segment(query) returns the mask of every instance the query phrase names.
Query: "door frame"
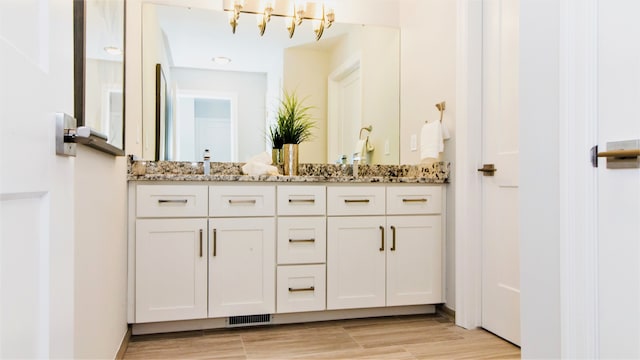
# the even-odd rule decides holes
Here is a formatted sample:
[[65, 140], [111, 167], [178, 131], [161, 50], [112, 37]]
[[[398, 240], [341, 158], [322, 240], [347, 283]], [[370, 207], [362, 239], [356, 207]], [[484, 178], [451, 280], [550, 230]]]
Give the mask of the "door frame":
[[[557, 176], [551, 185], [558, 196], [556, 201], [550, 201], [549, 207], [560, 216], [556, 224], [549, 224], [556, 247], [547, 249], [550, 255], [557, 258], [557, 268], [550, 271], [555, 280], [548, 284], [538, 283], [536, 290], [542, 286], [553, 300], [550, 305], [559, 318], [553, 319], [549, 336], [558, 337], [547, 349], [563, 357], [573, 358], [580, 357], [594, 358], [597, 354], [597, 232], [596, 173], [589, 163], [589, 148], [597, 143], [597, 51], [597, 12], [598, 0], [572, 0], [550, 1], [522, 0], [520, 26], [532, 26], [541, 16], [557, 10], [558, 22], [545, 32], [546, 48], [551, 51], [543, 69], [532, 67], [532, 62], [520, 62], [520, 74], [533, 73], [552, 73], [551, 78], [527, 79], [526, 87], [556, 86], [557, 96], [552, 104], [546, 104], [545, 112], [553, 116], [545, 121], [549, 137], [558, 137], [549, 151], [558, 159], [549, 176]], [[456, 130], [458, 138], [454, 165], [456, 201], [455, 205], [456, 261], [455, 277], [456, 291], [456, 324], [469, 329], [481, 326], [481, 283], [482, 255], [481, 222], [482, 216], [481, 179], [475, 171], [482, 163], [482, 131], [482, 2], [475, 0], [457, 0], [457, 9]], [[536, 311], [547, 310], [521, 306], [523, 355], [529, 354], [528, 345], [539, 342], [534, 335]], [[528, 303], [538, 295], [530, 286], [532, 282], [522, 281], [522, 303]], [[524, 262], [521, 275], [536, 270], [526, 265], [538, 254], [529, 254], [522, 248], [521, 258]], [[535, 141], [521, 142], [522, 153], [534, 154], [539, 150], [532, 146]], [[521, 134], [526, 133], [530, 118], [520, 117]], [[526, 43], [521, 34], [521, 54], [524, 46], [531, 48], [538, 44]], [[521, 167], [521, 179], [537, 170], [525, 170]], [[522, 106], [519, 112], [524, 115], [529, 108]], [[532, 191], [525, 187], [522, 191]]]

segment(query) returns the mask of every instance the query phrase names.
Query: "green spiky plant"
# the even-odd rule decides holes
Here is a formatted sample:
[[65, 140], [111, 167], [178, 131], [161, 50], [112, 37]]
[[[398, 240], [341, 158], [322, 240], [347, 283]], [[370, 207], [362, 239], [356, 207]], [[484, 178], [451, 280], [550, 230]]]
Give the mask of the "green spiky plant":
[[[281, 137], [283, 144], [299, 144], [312, 138], [312, 133], [311, 129], [315, 127], [315, 122], [312, 118], [310, 111], [314, 107], [310, 106], [305, 106], [304, 102], [307, 98], [299, 99], [295, 92], [287, 92], [285, 89], [277, 114], [277, 129]], [[274, 131], [270, 128], [270, 134]]]
[[277, 123], [275, 123], [270, 126], [268, 130], [268, 135], [267, 135], [272, 146], [272, 149], [280, 149], [282, 148], [284, 143], [283, 140], [279, 127]]

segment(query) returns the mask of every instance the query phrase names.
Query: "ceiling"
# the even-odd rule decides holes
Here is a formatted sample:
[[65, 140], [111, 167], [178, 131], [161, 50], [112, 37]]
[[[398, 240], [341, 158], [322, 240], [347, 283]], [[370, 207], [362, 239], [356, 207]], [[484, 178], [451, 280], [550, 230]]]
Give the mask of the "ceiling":
[[[256, 14], [241, 14], [235, 35], [228, 24], [228, 14], [217, 10], [161, 5], [151, 5], [156, 6], [159, 23], [165, 37], [166, 46], [169, 50], [172, 66], [179, 67], [233, 71], [267, 72], [273, 67], [281, 66], [283, 49], [300, 46], [311, 47], [320, 51], [332, 47], [339, 38], [358, 25], [334, 23], [331, 28], [326, 29], [321, 40], [316, 42], [310, 21], [305, 21], [296, 30], [291, 40], [282, 17], [272, 17], [267, 26], [264, 36], [260, 37], [257, 26]], [[226, 65], [215, 64], [211, 59], [216, 56], [223, 56], [231, 58], [232, 62]]]

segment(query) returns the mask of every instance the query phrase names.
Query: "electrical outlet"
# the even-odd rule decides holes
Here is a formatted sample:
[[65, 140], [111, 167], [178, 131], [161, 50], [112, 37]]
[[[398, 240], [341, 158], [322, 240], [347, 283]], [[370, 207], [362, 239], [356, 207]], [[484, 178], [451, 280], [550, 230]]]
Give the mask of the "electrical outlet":
[[384, 154], [386, 155], [390, 155], [390, 146], [389, 141], [387, 138], [384, 143]]
[[410, 140], [410, 150], [413, 151], [417, 151], [417, 136], [416, 134], [412, 134]]

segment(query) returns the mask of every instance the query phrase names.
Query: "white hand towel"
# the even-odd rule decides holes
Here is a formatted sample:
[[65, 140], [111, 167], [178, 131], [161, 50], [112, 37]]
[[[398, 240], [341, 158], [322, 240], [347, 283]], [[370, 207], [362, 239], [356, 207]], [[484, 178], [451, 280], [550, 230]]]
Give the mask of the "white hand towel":
[[355, 148], [353, 152], [354, 154], [357, 153], [361, 158], [365, 156], [366, 154], [366, 147], [365, 149], [366, 141], [364, 140], [358, 140], [356, 144]]
[[434, 122], [424, 124], [421, 130], [420, 146], [421, 154], [421, 159], [433, 158], [437, 159], [439, 155], [444, 149], [443, 136], [443, 132], [441, 124], [439, 121], [432, 121]]
[[445, 123], [441, 123], [443, 138], [443, 140], [447, 140], [451, 138], [448, 128]]
[[249, 159], [246, 164], [242, 166], [242, 172], [245, 174], [254, 176], [265, 175], [278, 175], [278, 170], [275, 166], [271, 166], [272, 158], [266, 151]]

